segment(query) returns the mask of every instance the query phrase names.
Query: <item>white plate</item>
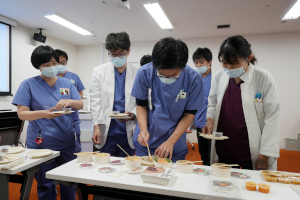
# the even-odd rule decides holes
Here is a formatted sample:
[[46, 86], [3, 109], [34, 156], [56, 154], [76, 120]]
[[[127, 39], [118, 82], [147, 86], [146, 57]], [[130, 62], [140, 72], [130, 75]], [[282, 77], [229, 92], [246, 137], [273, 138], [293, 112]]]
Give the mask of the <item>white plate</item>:
[[12, 154], [14, 155], [5, 155], [4, 159], [1, 161], [0, 160], [0, 164], [4, 164], [12, 162], [19, 159], [23, 157], [22, 155], [18, 155]]
[[115, 168], [107, 167], [102, 167], [97, 170], [101, 173], [111, 173], [116, 171], [116, 169]]
[[132, 117], [127, 116], [125, 117], [109, 117], [112, 119], [132, 119]]
[[70, 114], [76, 111], [54, 111], [51, 113], [58, 114]]
[[137, 167], [139, 168], [135, 168], [127, 172], [130, 174], [135, 174], [143, 172], [143, 168], [141, 167]]
[[28, 153], [32, 158], [36, 158], [45, 157], [49, 155], [53, 154], [53, 151], [48, 149], [39, 149], [37, 150], [33, 150], [28, 152]]
[[143, 156], [142, 159], [142, 164], [144, 165], [153, 166], [156, 164], [154, 162], [150, 162], [149, 160], [149, 156]]
[[130, 114], [120, 113], [118, 115], [108, 114], [110, 117], [119, 118], [128, 116]]
[[115, 165], [121, 165], [125, 163], [125, 161], [123, 160], [119, 160], [121, 162], [115, 162], [115, 163], [113, 162], [118, 160], [112, 160], [114, 161], [110, 161], [110, 164]]
[[203, 137], [204, 138], [208, 139], [221, 140], [229, 139], [230, 138], [226, 136], [216, 137], [213, 135], [212, 134], [210, 135], [200, 133], [199, 135]]
[[7, 154], [12, 154], [19, 153], [25, 151], [25, 148], [23, 147], [8, 147], [8, 151]]

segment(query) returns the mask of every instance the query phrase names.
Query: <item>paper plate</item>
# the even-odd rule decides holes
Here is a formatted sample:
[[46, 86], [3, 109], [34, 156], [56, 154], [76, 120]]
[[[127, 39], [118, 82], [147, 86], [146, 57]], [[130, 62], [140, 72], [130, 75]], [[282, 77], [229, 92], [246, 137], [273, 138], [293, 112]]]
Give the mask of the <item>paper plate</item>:
[[150, 161], [149, 158], [149, 156], [143, 156], [142, 159], [142, 163], [143, 165], [154, 166], [155, 164], [155, 163]]
[[118, 115], [108, 114], [110, 117], [119, 118], [128, 116], [130, 114], [120, 113]]
[[210, 175], [210, 174], [209, 170], [201, 168], [195, 168], [193, 172], [196, 174], [201, 175]]
[[54, 111], [51, 113], [58, 114], [70, 114], [76, 111]]
[[53, 151], [48, 149], [40, 149], [38, 150], [33, 150], [28, 152], [28, 153], [32, 158], [36, 158], [45, 157], [49, 155], [53, 154]]
[[124, 117], [109, 117], [112, 119], [132, 119], [132, 117], [126, 116]]
[[203, 137], [204, 138], [208, 139], [221, 140], [228, 139], [230, 138], [226, 136], [216, 137], [213, 135], [212, 134], [210, 135], [200, 133], [199, 135]]
[[107, 167], [101, 167], [103, 168], [99, 168], [98, 171], [101, 173], [111, 173], [117, 170], [115, 168]]
[[114, 160], [109, 162], [111, 163], [109, 164], [116, 165], [121, 165], [125, 163], [125, 161], [123, 160]]
[[5, 155], [4, 159], [1, 161], [0, 160], [0, 164], [4, 164], [12, 162], [19, 159], [23, 157], [22, 155]]
[[136, 168], [135, 168], [129, 171], [128, 173], [131, 174], [135, 174], [143, 172], [143, 168], [142, 167], [138, 167]]
[[8, 151], [7, 154], [12, 154], [19, 153], [25, 151], [25, 148], [23, 147], [8, 147]]

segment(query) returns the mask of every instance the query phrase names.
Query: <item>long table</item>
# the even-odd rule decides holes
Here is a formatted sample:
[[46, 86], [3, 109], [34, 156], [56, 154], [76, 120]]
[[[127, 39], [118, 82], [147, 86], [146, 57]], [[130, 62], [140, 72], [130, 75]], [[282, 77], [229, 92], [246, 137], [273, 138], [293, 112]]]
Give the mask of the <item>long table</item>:
[[[9, 182], [19, 183], [22, 184], [21, 190], [21, 194], [20, 198], [21, 200], [25, 200], [29, 199], [32, 184], [35, 174], [35, 173], [39, 171], [40, 164], [41, 164], [53, 161], [53, 159], [59, 156], [61, 152], [57, 151], [53, 151], [53, 154], [42, 158], [34, 159], [30, 159], [21, 164], [11, 168], [7, 170], [0, 170], [0, 199], [3, 200], [8, 200], [9, 198]], [[25, 151], [18, 154], [19, 155], [24, 154], [31, 151], [31, 149], [26, 149]], [[16, 174], [21, 172], [24, 175], [16, 175]]]
[[[79, 169], [80, 162], [79, 164], [76, 159], [45, 173], [47, 178], [56, 180], [64, 184], [73, 185], [77, 186], [79, 199], [86, 199], [88, 194], [94, 194], [106, 197], [121, 199], [144, 199], [142, 200], [153, 199], [205, 199], [208, 195], [207, 189], [209, 180], [216, 177], [212, 175], [208, 176], [203, 176], [195, 174], [183, 174], [176, 172], [175, 173], [173, 178], [167, 186], [152, 184], [143, 182], [139, 174], [125, 174], [120, 177], [112, 177], [112, 175], [108, 173], [106, 174], [98, 172], [98, 168], [107, 166], [116, 168], [116, 171], [125, 171], [125, 165], [99, 165], [93, 169]], [[295, 192], [294, 192], [288, 184], [265, 182], [259, 171], [236, 169], [232, 169], [232, 171], [244, 173], [250, 176], [252, 178], [243, 179], [232, 177], [224, 180], [233, 180], [237, 182], [240, 188], [242, 199], [257, 200], [261, 199], [272, 200], [289, 200], [300, 199], [300, 196]], [[265, 194], [258, 191], [248, 191], [245, 187], [245, 181], [253, 181], [257, 183], [265, 183], [271, 186], [271, 190], [269, 194]], [[195, 165], [195, 168], [202, 168], [210, 170], [213, 169], [209, 166]], [[210, 200], [222, 199], [218, 197], [212, 198]], [[85, 184], [90, 184], [98, 187], [88, 186]], [[111, 157], [111, 161], [118, 158]], [[172, 168], [176, 168], [174, 164]]]

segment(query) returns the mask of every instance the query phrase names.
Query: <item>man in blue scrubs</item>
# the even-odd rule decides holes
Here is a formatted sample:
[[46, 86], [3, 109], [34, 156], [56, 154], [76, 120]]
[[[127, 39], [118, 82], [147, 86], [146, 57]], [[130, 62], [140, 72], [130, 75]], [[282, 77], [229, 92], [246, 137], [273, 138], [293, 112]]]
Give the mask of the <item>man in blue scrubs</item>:
[[160, 157], [168, 157], [174, 161], [183, 160], [188, 152], [186, 141], [186, 130], [191, 124], [197, 111], [204, 108], [204, 95], [203, 84], [199, 74], [193, 69], [186, 65], [188, 58], [188, 49], [185, 43], [180, 40], [176, 40], [173, 38], [164, 38], [155, 44], [152, 54], [152, 62], [141, 67], [137, 73], [131, 95], [136, 97], [137, 107], [137, 117], [138, 121], [133, 138], [133, 142], [138, 156], [143, 156], [148, 155], [147, 144], [150, 148], [151, 154], [156, 154]]
[[215, 71], [211, 68], [212, 59], [212, 55], [211, 51], [207, 48], [198, 48], [194, 53], [192, 57], [196, 68], [196, 70], [200, 75], [201, 79], [203, 82], [204, 91], [205, 99], [205, 106], [203, 109], [199, 109], [195, 117], [194, 122], [195, 120], [195, 125], [197, 128], [197, 134], [199, 150], [200, 155], [204, 165], [210, 165], [210, 158], [211, 140], [207, 139], [204, 138], [199, 135], [199, 133], [206, 123], [206, 117], [208, 101], [208, 98], [211, 86], [212, 74], [215, 75]]
[[[57, 49], [54, 51], [58, 54], [59, 58], [59, 63], [60, 65], [58, 67], [58, 75], [59, 77], [63, 77], [69, 79], [75, 86], [78, 91], [82, 99], [83, 97], [83, 91], [85, 88], [81, 81], [81, 80], [77, 74], [70, 72], [66, 70], [67, 67], [68, 57], [67, 53], [61, 50]], [[77, 140], [77, 147], [79, 153], [81, 150], [80, 133], [81, 135], [80, 124], [81, 122], [79, 118], [79, 114], [77, 110], [72, 114], [73, 121], [75, 125], [76, 134]]]
[[[129, 36], [125, 31], [120, 33], [111, 33], [107, 36], [105, 45], [111, 61], [94, 68], [90, 89], [91, 101], [91, 113], [94, 126], [94, 130], [92, 139], [96, 147], [102, 152], [110, 153], [111, 156], [124, 157], [128, 156], [116, 145], [120, 145], [129, 155], [135, 155], [135, 150], [132, 141], [132, 137], [136, 122], [135, 115], [135, 99], [130, 95], [136, 73], [138, 69], [136, 66], [127, 63], [127, 59], [130, 53], [130, 41]], [[127, 119], [111, 119], [106, 113], [112, 113], [112, 111], [118, 111], [121, 113], [127, 113], [128, 115]]]

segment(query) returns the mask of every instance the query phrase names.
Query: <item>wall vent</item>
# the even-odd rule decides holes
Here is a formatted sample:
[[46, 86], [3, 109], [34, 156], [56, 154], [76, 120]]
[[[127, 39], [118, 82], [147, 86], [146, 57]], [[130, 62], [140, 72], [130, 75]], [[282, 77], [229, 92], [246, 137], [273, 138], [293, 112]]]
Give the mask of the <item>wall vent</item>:
[[217, 25], [217, 29], [219, 29], [230, 28], [230, 24], [225, 24], [227, 25]]

